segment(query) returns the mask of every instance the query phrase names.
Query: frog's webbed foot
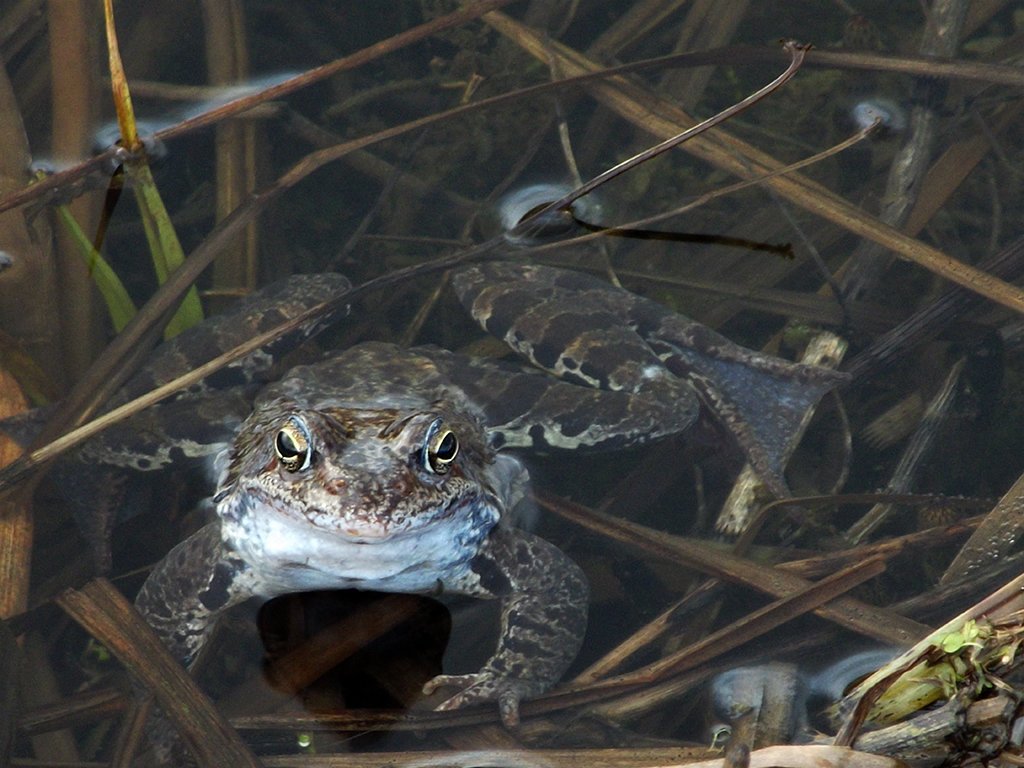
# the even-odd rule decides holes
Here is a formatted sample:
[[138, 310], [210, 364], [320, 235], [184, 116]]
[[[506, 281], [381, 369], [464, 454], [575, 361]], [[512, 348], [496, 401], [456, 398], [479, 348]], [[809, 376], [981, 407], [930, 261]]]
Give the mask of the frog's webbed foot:
[[423, 687], [427, 695], [447, 685], [463, 689], [443, 702], [437, 709], [450, 710], [485, 702], [497, 701], [503, 725], [512, 729], [519, 724], [519, 701], [544, 693], [555, 685], [575, 658], [585, 633], [588, 593], [586, 580], [580, 568], [563, 553], [547, 541], [520, 530], [497, 528], [490, 535], [472, 562], [466, 582], [458, 585], [458, 592], [502, 598], [501, 632], [496, 650], [480, 671], [472, 674], [436, 676]]

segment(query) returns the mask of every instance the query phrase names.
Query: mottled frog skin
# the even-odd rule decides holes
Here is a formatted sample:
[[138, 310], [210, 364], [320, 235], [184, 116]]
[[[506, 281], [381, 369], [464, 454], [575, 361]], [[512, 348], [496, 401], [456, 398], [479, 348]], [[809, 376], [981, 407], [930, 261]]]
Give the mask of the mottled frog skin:
[[[464, 305], [487, 331], [498, 337], [533, 364], [564, 380], [600, 390], [627, 393], [643, 403], [659, 402], [675, 409], [674, 424], [689, 416], [680, 432], [689, 427], [701, 411], [717, 421], [736, 443], [765, 486], [779, 499], [790, 495], [783, 474], [787, 449], [807, 409], [847, 378], [844, 374], [820, 367], [797, 364], [736, 345], [717, 332], [659, 304], [586, 274], [544, 266], [494, 261], [456, 272], [452, 283]], [[617, 431], [640, 442], [633, 423], [621, 422]]]
[[516, 723], [518, 700], [549, 688], [575, 657], [585, 630], [588, 586], [579, 568], [553, 545], [512, 525], [512, 512], [522, 496], [527, 473], [516, 458], [494, 452], [482, 413], [424, 352], [368, 342], [310, 366], [299, 367], [261, 393], [224, 460], [215, 502], [218, 519], [175, 548], [152, 573], [137, 599], [137, 607], [180, 659], [193, 658], [221, 612], [242, 600], [317, 589], [354, 588], [422, 594], [455, 593], [502, 600], [501, 633], [496, 652], [477, 674], [437, 677], [427, 687], [458, 686], [462, 690], [440, 706], [451, 708], [477, 701], [497, 700], [506, 723]]
[[[519, 701], [552, 687], [575, 657], [585, 630], [588, 586], [579, 568], [554, 546], [515, 526], [516, 510], [526, 492], [527, 473], [509, 449], [621, 448], [684, 432], [703, 412], [721, 423], [776, 496], [788, 493], [782, 474], [782, 451], [804, 410], [842, 379], [836, 373], [791, 363], [738, 347], [709, 329], [648, 300], [588, 276], [559, 269], [499, 262], [468, 267], [453, 277], [454, 289], [476, 320], [541, 369], [475, 360], [431, 347], [407, 349], [369, 342], [291, 371], [262, 390], [217, 463], [216, 520], [173, 549], [153, 571], [137, 598], [137, 607], [178, 657], [189, 662], [203, 645], [220, 613], [243, 600], [315, 589], [354, 588], [406, 593], [454, 593], [501, 600], [501, 626], [495, 653], [476, 674], [436, 677], [425, 688], [453, 687], [442, 709], [496, 700], [505, 724], [517, 723]], [[98, 447], [89, 453], [91, 462], [102, 461]], [[180, 405], [170, 404], [171, 418], [182, 413]], [[229, 411], [238, 413], [238, 392]]]
[[[152, 492], [152, 482], [129, 482], [129, 475], [151, 476], [166, 469], [193, 470], [203, 475], [209, 492], [209, 459], [227, 447], [251, 409], [254, 393], [283, 373], [279, 359], [327, 325], [330, 317], [302, 325], [294, 331], [228, 365], [172, 399], [111, 427], [57, 463], [50, 474], [54, 482], [63, 492], [101, 573], [110, 569], [110, 530], [119, 519], [157, 503], [147, 496]], [[107, 405], [108, 410], [140, 396], [262, 332], [267, 331], [351, 287], [349, 280], [337, 273], [296, 275], [269, 285], [234, 304], [228, 311], [210, 318], [160, 345], [150, 356], [145, 366], [131, 376]], [[40, 408], [20, 424], [5, 421], [3, 429], [27, 446], [40, 425]]]

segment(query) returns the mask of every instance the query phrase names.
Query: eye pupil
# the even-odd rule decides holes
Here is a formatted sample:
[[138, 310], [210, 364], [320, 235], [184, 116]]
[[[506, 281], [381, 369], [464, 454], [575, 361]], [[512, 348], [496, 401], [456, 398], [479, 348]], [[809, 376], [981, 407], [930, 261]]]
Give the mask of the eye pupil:
[[450, 461], [455, 458], [458, 450], [458, 444], [457, 440], [452, 432], [447, 432], [438, 445], [436, 451], [437, 458], [446, 461]]
[[454, 432], [446, 427], [441, 419], [437, 419], [431, 424], [424, 442], [424, 463], [427, 469], [437, 474], [443, 474], [449, 471], [451, 465], [458, 453], [459, 447], [458, 439]]
[[287, 431], [282, 431], [278, 433], [277, 442], [277, 447], [278, 453], [285, 457], [292, 457], [296, 455], [300, 452], [300, 448], [295, 443], [292, 436]]
[[275, 451], [282, 466], [287, 470], [291, 472], [299, 471], [307, 468], [311, 462], [312, 452], [309, 435], [305, 427], [296, 420], [288, 421], [279, 431], [274, 442]]

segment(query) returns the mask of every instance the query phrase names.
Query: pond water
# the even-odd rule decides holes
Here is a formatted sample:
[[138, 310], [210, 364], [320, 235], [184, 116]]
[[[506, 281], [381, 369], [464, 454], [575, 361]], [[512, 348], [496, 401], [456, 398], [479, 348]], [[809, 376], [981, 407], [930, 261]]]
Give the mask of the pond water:
[[[445, 0], [333, 3], [209, 0], [118, 5], [114, 8], [123, 64], [153, 177], [185, 255], [197, 251], [231, 212], [259, 209], [196, 282], [203, 315], [214, 316], [254, 289], [295, 273], [341, 272], [356, 286], [395, 273], [400, 277], [361, 296], [293, 360], [371, 340], [501, 355], [459, 303], [443, 270], [401, 273], [490, 241], [492, 255], [573, 269], [608, 278], [747, 347], [797, 360], [812, 335], [828, 330], [843, 340], [856, 378], [823, 401], [785, 475], [795, 497], [868, 493], [882, 488], [943, 498], [907, 501], [871, 525], [862, 519], [875, 500], [809, 502], [768, 512], [754, 548], [738, 555], [758, 564], [806, 561], [792, 571], [814, 580], [867, 556], [844, 551], [933, 528], [853, 594], [865, 603], [885, 607], [918, 597], [906, 617], [934, 627], [986, 595], [985, 589], [947, 599], [929, 596], [969, 532], [955, 523], [988, 510], [1024, 467], [1020, 313], [988, 299], [976, 301], [925, 338], [881, 358], [873, 342], [953, 286], [933, 271], [861, 237], [880, 218], [959, 262], [981, 265], [1022, 236], [1020, 89], [991, 73], [913, 78], [884, 55], [918, 57], [928, 27], [919, 2], [749, 3], [511, 3], [497, 12], [406, 42], [400, 35], [457, 10]], [[98, 248], [132, 304], [142, 307], [160, 283], [138, 199], [146, 181], [118, 166], [140, 162], [110, 149], [118, 134], [99, 7], [70, 2], [5, 10], [0, 39], [13, 101], [4, 98], [3, 193], [28, 185], [30, 165], [64, 181], [2, 213], [0, 245], [14, 264], [0, 275], [3, 360], [36, 405], [65, 396], [114, 336], [108, 297], [93, 286], [100, 271], [69, 231], [69, 216]], [[744, 462], [741, 447], [706, 414], [687, 434], [615, 452], [522, 453], [541, 503], [532, 529], [574, 558], [591, 581], [590, 618], [585, 643], [566, 680], [583, 672], [664, 613], [653, 638], [588, 680], [629, 672], [697, 641], [775, 599], [757, 584], [706, 584], [724, 569], [658, 547], [678, 535], [726, 562], [732, 542], [717, 519]], [[495, 603], [344, 592], [288, 596], [233, 612], [215, 636], [199, 677], [228, 716], [274, 715], [242, 731], [264, 753], [447, 749], [481, 743], [453, 722], [392, 730], [368, 719], [334, 730], [297, 715], [359, 709], [416, 710], [421, 685], [434, 674], [472, 672], [490, 655], [498, 628]], [[809, 614], [662, 680], [546, 709], [506, 743], [551, 747], [707, 745], [713, 720], [705, 682], [719, 671], [773, 661], [796, 662], [807, 678], [858, 652], [890, 645], [896, 630], [857, 631]], [[51, 602], [93, 576], [95, 556], [74, 524], [58, 471], [37, 483], [28, 591], [8, 606], [25, 651], [18, 717], [82, 691], [125, 690], [123, 668]], [[136, 480], [112, 536], [109, 579], [131, 600], [154, 562], [209, 519], [210, 478], [168, 469]], [[631, 156], [748, 96], [786, 69], [781, 37], [818, 48], [790, 82], [723, 125], [608, 182], [538, 236], [501, 238], [502, 226]], [[16, 758], [111, 761], [128, 719], [93, 713], [62, 729], [16, 730], [10, 750]], [[1020, 8], [996, 2], [964, 19], [953, 56], [964, 62], [1004, 64], [1023, 32]], [[288, 692], [280, 669], [324, 636], [349, 642], [329, 672]], [[707, 58], [658, 62], [626, 74], [543, 90], [474, 110], [475, 103], [588, 71], [688, 51], [709, 51]], [[854, 145], [790, 174], [717, 195], [724, 187], [821, 153], [853, 136], [877, 117], [881, 125]], [[948, 380], [951, 394], [918, 463], [894, 484], [926, 410]], [[636, 523], [652, 538], [629, 546], [596, 522], [581, 526], [566, 502]], [[180, 123], [282, 83], [284, 90], [244, 113], [189, 130]], [[385, 40], [393, 44], [293, 89], [294, 78]], [[676, 216], [572, 243], [566, 239], [695, 204]], [[891, 169], [901, 156], [921, 166], [913, 181], [898, 182]], [[75, 170], [97, 152], [107, 159], [86, 175]], [[392, 136], [337, 148], [399, 125]], [[459, 115], [408, 125], [465, 106]], [[219, 352], [210, 345], [186, 369]]]

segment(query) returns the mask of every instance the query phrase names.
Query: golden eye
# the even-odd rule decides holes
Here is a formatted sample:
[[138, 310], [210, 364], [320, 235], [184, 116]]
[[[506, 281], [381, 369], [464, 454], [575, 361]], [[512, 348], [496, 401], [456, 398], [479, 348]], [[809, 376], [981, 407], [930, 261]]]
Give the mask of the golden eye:
[[303, 422], [297, 418], [293, 417], [281, 427], [275, 439], [274, 445], [277, 456], [282, 466], [289, 472], [295, 472], [305, 470], [310, 466], [313, 452], [308, 430]]
[[458, 439], [454, 432], [445, 425], [442, 419], [438, 418], [430, 425], [425, 436], [422, 454], [424, 467], [435, 474], [444, 474], [449, 471], [451, 465], [458, 453], [459, 447]]

